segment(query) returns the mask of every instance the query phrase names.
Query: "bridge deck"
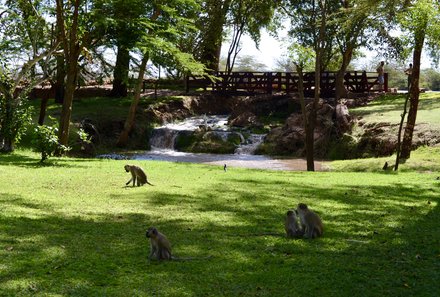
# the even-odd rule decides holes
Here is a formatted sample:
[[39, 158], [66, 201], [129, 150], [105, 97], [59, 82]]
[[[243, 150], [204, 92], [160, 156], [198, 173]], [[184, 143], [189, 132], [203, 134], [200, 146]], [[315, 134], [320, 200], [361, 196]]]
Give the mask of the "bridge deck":
[[[188, 77], [187, 82], [187, 91], [191, 88], [210, 88], [213, 92], [232, 93], [247, 93], [247, 94], [280, 92], [293, 93], [298, 92], [298, 74], [295, 72], [235, 72], [229, 73], [219, 71], [213, 75], [219, 79], [213, 82], [208, 79], [200, 77]], [[382, 87], [378, 82], [376, 72], [354, 71], [348, 71], [344, 77], [344, 84], [347, 90], [353, 93], [363, 93], [376, 92], [388, 89], [388, 74], [385, 72], [385, 82]], [[334, 96], [336, 72], [327, 71], [322, 73], [321, 78], [321, 95], [328, 97]], [[315, 81], [314, 72], [306, 72], [303, 80], [304, 90], [306, 94], [313, 94]]]

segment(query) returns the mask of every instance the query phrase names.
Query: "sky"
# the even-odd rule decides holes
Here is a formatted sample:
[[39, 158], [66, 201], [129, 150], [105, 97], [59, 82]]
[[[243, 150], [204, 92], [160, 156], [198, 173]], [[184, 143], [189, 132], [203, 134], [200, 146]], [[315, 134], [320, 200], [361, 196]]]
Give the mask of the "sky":
[[[266, 65], [268, 70], [272, 70], [276, 68], [276, 61], [286, 53], [287, 46], [281, 40], [287, 36], [286, 31], [282, 31], [277, 39], [270, 35], [267, 31], [263, 29], [259, 49], [256, 48], [255, 43], [249, 36], [245, 35], [242, 38], [242, 49], [239, 54], [238, 57], [245, 55], [249, 55], [254, 57], [256, 62], [259, 62]], [[368, 65], [374, 65], [375, 61], [377, 61], [377, 65], [383, 58], [377, 56], [377, 52], [364, 50], [365, 57], [352, 62], [353, 64], [362, 70]], [[430, 60], [426, 55], [423, 55], [421, 69], [432, 67]], [[222, 48], [221, 56], [226, 56], [230, 42], [224, 42]]]

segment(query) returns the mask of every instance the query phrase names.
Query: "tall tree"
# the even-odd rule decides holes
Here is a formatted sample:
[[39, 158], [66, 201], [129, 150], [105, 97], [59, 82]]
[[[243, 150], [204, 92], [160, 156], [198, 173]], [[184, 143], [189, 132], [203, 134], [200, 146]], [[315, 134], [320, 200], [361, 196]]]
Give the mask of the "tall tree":
[[314, 171], [314, 135], [317, 110], [320, 97], [320, 86], [321, 74], [332, 58], [334, 54], [334, 27], [328, 24], [328, 19], [331, 14], [333, 9], [339, 5], [339, 1], [329, 0], [311, 0], [307, 1], [293, 0], [285, 0], [282, 7], [291, 20], [291, 33], [294, 37], [296, 42], [304, 48], [312, 48], [315, 53], [314, 76], [315, 76], [314, 95], [313, 101], [308, 113], [303, 115], [306, 129], [306, 141], [305, 145], [308, 171]]
[[[28, 92], [36, 85], [47, 79], [50, 58], [57, 48], [57, 43], [50, 44], [50, 33], [46, 22], [41, 15], [40, 1], [27, 1], [20, 0], [5, 2], [6, 6], [0, 5], [0, 119], [0, 146], [2, 151], [9, 152], [14, 150], [14, 144], [19, 138], [30, 115], [25, 103]], [[13, 63], [18, 59], [22, 62], [17, 64]]]
[[236, 58], [241, 49], [240, 44], [241, 38], [244, 33], [248, 33], [255, 42], [258, 48], [260, 37], [260, 32], [262, 28], [266, 27], [271, 23], [274, 12], [278, 2], [274, 1], [256, 0], [236, 0], [231, 3], [230, 11], [228, 15], [228, 20], [227, 25], [232, 27], [232, 37], [228, 51], [226, 66], [226, 70], [229, 74], [232, 71]]
[[333, 20], [331, 22], [336, 26], [335, 35], [337, 45], [341, 59], [340, 65], [337, 71], [335, 81], [335, 105], [341, 97], [347, 97], [347, 90], [345, 89], [344, 80], [345, 74], [355, 52], [359, 47], [368, 45], [372, 35], [367, 33], [373, 31], [379, 21], [378, 19], [377, 10], [378, 3], [366, 3], [362, 0], [347, 0], [341, 2], [342, 4], [339, 10], [335, 12]]
[[78, 74], [78, 61], [82, 51], [86, 49], [91, 42], [92, 33], [94, 29], [92, 19], [91, 7], [88, 3], [81, 0], [68, 1], [60, 0], [56, 0], [56, 14], [57, 22], [60, 26], [58, 32], [64, 55], [66, 70], [66, 75], [64, 97], [59, 126], [59, 141], [61, 145], [67, 146], [70, 129], [70, 124], [75, 87], [76, 87]]
[[147, 13], [146, 10], [150, 5], [142, 0], [94, 0], [94, 7], [106, 16], [98, 25], [98, 27], [103, 35], [104, 39], [103, 43], [112, 48], [116, 48], [116, 60], [113, 72], [113, 84], [111, 96], [116, 97], [125, 97], [127, 94], [127, 90], [131, 57], [130, 51], [134, 49], [136, 44], [142, 35], [141, 17]]
[[181, 52], [175, 44], [175, 35], [185, 34], [185, 31], [194, 29], [192, 20], [184, 17], [188, 15], [188, 10], [192, 10], [197, 6], [195, 2], [188, 0], [174, 0], [167, 3], [156, 3], [151, 7], [152, 12], [144, 18], [145, 31], [142, 37], [142, 42], [139, 42], [137, 46], [141, 52], [142, 60], [140, 66], [136, 85], [134, 95], [124, 127], [117, 141], [117, 146], [127, 146], [130, 133], [135, 123], [136, 110], [140, 100], [142, 84], [146, 67], [149, 60], [153, 56], [167, 55], [173, 57], [174, 61], [178, 68], [182, 69], [186, 72], [190, 72], [202, 74], [205, 69], [202, 64], [196, 62], [191, 54]]
[[205, 64], [206, 67], [211, 70], [217, 71], [219, 66], [221, 48], [223, 39], [224, 27], [226, 23], [226, 19], [232, 0], [207, 0], [202, 2], [202, 14], [197, 22], [197, 26], [201, 32], [199, 51], [198, 56], [198, 60]]
[[413, 133], [416, 121], [419, 99], [420, 87], [419, 89], [420, 69], [422, 52], [425, 46], [434, 56], [438, 56], [440, 43], [440, 3], [436, 0], [419, 0], [417, 1], [411, 1], [410, 7], [403, 12], [401, 16], [401, 24], [406, 36], [410, 36], [409, 43], [413, 52], [413, 68], [411, 78], [410, 94], [408, 116], [405, 128], [402, 144], [400, 157], [403, 159], [408, 159], [411, 153]]

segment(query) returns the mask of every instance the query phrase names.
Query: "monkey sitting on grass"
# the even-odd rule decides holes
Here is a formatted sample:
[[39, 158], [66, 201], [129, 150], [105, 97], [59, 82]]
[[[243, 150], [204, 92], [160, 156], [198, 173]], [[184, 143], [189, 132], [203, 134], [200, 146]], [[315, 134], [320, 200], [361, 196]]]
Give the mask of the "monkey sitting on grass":
[[314, 238], [322, 236], [323, 232], [323, 224], [319, 216], [314, 212], [309, 209], [307, 205], [303, 203], [299, 203], [296, 211], [299, 217], [302, 228], [304, 232], [304, 238]]
[[136, 182], [137, 186], [141, 186], [146, 183], [152, 186], [154, 186], [152, 184], [148, 182], [147, 177], [143, 169], [138, 166], [134, 165], [125, 165], [124, 168], [126, 172], [130, 172], [131, 174], [131, 179], [125, 184], [128, 185], [132, 180], [133, 186], [134, 188]]
[[285, 226], [286, 236], [289, 238], [301, 238], [304, 234], [304, 230], [301, 229], [299, 225], [296, 212], [292, 210], [288, 210], [287, 213], [285, 220]]

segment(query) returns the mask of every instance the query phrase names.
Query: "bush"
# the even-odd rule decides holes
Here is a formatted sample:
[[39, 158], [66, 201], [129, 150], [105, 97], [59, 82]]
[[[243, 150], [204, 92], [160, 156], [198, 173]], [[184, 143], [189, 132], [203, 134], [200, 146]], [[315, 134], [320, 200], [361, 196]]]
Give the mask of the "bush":
[[[62, 154], [70, 150], [70, 148], [59, 143], [58, 134], [58, 128], [56, 123], [50, 125], [46, 125], [36, 126], [34, 130], [35, 133], [33, 143], [35, 152], [41, 152], [41, 158], [40, 162], [43, 162], [56, 153]], [[54, 122], [53, 118], [50, 119]]]

